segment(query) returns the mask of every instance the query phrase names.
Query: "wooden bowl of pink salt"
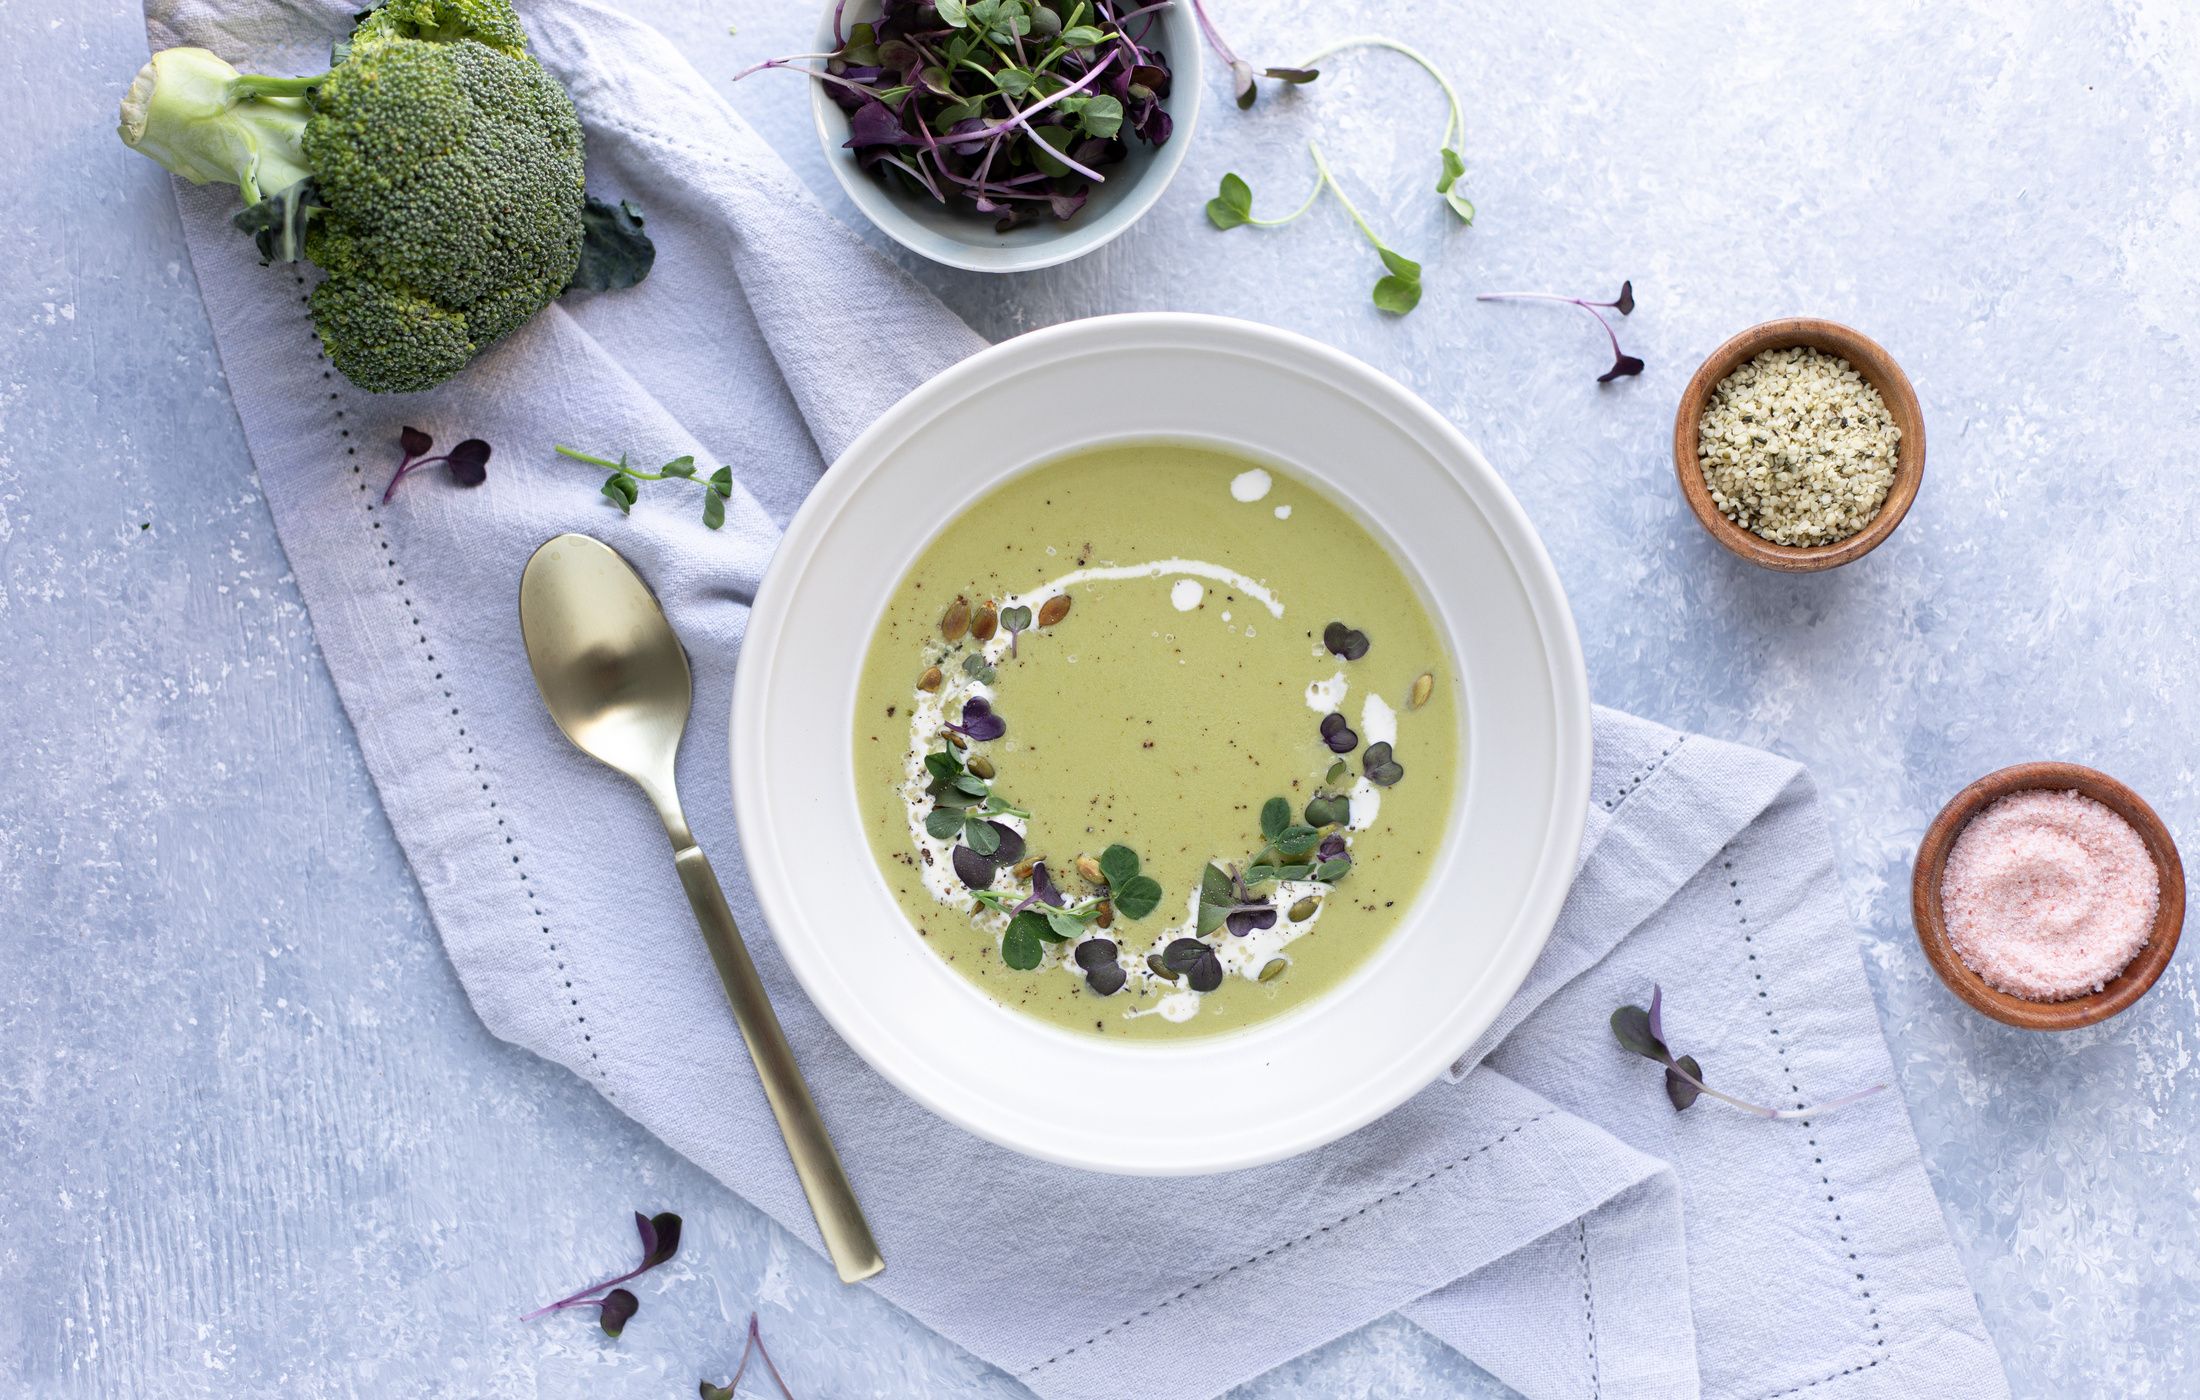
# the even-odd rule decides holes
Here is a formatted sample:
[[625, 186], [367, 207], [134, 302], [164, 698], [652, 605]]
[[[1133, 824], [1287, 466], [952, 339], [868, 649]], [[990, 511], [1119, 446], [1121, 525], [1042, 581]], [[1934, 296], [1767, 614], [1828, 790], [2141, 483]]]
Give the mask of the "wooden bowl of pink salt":
[[2028, 763], [1992, 772], [1957, 795], [1938, 815], [1922, 841], [1913, 876], [1913, 911], [1919, 940], [1934, 969], [1961, 999], [1988, 1017], [2029, 1030], [2064, 1030], [2097, 1023], [2127, 1008], [2153, 985], [2174, 953], [2183, 922], [2185, 893], [2181, 859], [2168, 831], [2148, 804], [2124, 784], [2093, 769], [2065, 763]]

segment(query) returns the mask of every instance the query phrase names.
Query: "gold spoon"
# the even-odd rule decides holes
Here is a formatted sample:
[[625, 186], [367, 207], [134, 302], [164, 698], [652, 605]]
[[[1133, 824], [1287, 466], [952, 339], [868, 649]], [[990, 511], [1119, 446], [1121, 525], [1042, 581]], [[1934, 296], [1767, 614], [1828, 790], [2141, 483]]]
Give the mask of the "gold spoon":
[[884, 1269], [876, 1244], [715, 877], [684, 817], [676, 790], [675, 759], [691, 707], [692, 682], [685, 654], [659, 602], [631, 566], [611, 547], [585, 534], [562, 534], [540, 546], [525, 567], [520, 589], [520, 623], [534, 678], [553, 719], [576, 747], [635, 781], [654, 803], [675, 850], [675, 864], [829, 1253], [843, 1282], [855, 1283]]

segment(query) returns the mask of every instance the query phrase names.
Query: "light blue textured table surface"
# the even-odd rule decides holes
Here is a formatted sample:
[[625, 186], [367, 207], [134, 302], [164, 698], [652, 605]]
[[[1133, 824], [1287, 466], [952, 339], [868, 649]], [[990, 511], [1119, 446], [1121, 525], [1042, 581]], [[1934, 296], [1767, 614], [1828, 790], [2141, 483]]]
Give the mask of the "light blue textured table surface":
[[[1911, 936], [1906, 889], [1915, 839], [1946, 797], [1988, 768], [2042, 756], [2086, 761], [2129, 779], [2187, 839], [2200, 832], [2200, 475], [2200, 16], [2183, 0], [1516, 7], [1477, 2], [1391, 14], [1450, 68], [1465, 96], [1475, 228], [1455, 231], [1426, 188], [1441, 105], [1402, 61], [1351, 61], [1309, 93], [1242, 115], [1212, 100], [1179, 185], [1132, 235], [1082, 264], [1007, 280], [913, 269], [990, 336], [1111, 309], [1181, 308], [1250, 315], [1333, 341], [1420, 390], [1481, 443], [1542, 529], [1571, 594], [1600, 701], [1803, 759], [1825, 791], [1864, 955], [1947, 1225], [2020, 1396], [2200, 1394], [2200, 998], [2190, 952], [2134, 1010], [2087, 1032], [2032, 1037], [1971, 1015], [1930, 975]], [[729, 1369], [752, 1306], [804, 1397], [1017, 1396], [1020, 1387], [859, 1290], [564, 1073], [491, 1040], [466, 1005], [379, 809], [255, 485], [161, 172], [112, 139], [113, 104], [145, 52], [137, 7], [126, 0], [0, 0], [0, 867], [0, 1389], [12, 1396], [676, 1396]], [[1867, 561], [1824, 577], [1775, 578], [1720, 554], [1684, 512], [1670, 475], [1671, 406], [1696, 361], [1729, 332], [1782, 313], [1823, 314], [1865, 327], [1908, 367], [1930, 424], [1926, 488], [1901, 532]], [[1428, 300], [1402, 323], [1366, 306], [1372, 259], [1333, 207], [1280, 234], [1207, 229], [1199, 209], [1223, 169], [1246, 173], [1267, 212], [1306, 188], [1301, 136], [1317, 128], [1390, 240], [1428, 264]], [[1406, 1324], [1380, 1321], [1244, 1388], [1243, 1398], [1493, 1396], [1503, 1389]], [[642, 1317], [615, 1346], [572, 1317], [523, 1326], [515, 1314], [625, 1263], [631, 1207], [683, 1212], [689, 1235], [677, 1263], [642, 1282]], [[631, 0], [712, 75], [806, 44], [808, 4]], [[1606, 296], [1630, 276], [1642, 305], [1624, 332], [1649, 373], [1601, 390], [1595, 328], [1566, 311], [1474, 305], [1471, 293], [1515, 285]], [[1239, 47], [1278, 63], [1359, 27], [1349, 6], [1218, 0]], [[732, 98], [841, 212], [793, 78], [767, 74]]]

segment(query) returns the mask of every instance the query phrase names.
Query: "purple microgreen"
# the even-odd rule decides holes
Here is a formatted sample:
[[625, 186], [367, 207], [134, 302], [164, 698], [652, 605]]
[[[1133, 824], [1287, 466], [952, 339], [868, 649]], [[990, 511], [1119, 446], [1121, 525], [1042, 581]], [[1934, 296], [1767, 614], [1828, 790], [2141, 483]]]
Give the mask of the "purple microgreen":
[[[1369, 650], [1370, 643], [1365, 633], [1349, 627], [1341, 621], [1333, 621], [1324, 628], [1323, 641], [1325, 649], [1348, 662], [1360, 660]], [[1328, 722], [1325, 718], [1324, 725], [1325, 738], [1328, 733]]]
[[1342, 860], [1349, 860], [1347, 842], [1341, 833], [1332, 833], [1322, 841], [1316, 852], [1318, 859], [1324, 863]]
[[[1255, 67], [1232, 50], [1216, 28], [1202, 0], [1192, 0], [1194, 16], [1205, 39], [1227, 66], [1232, 76], [1234, 101], [1240, 109], [1249, 109], [1256, 102], [1258, 94]], [[1259, 70], [1259, 75], [1290, 84], [1306, 84], [1318, 79], [1319, 71], [1310, 67], [1267, 67]]]
[[615, 1288], [603, 1297], [599, 1314], [599, 1325], [604, 1333], [615, 1339], [620, 1336], [626, 1323], [638, 1312], [639, 1300], [635, 1294], [624, 1288]]
[[1174, 124], [1165, 107], [1172, 78], [1165, 55], [1148, 44], [1155, 5], [1128, 7], [1119, 0], [1083, 0], [1068, 13], [1024, 0], [935, 0], [931, 3], [888, 3], [880, 21], [852, 26], [832, 51], [765, 60], [735, 76], [776, 68], [808, 74], [849, 118], [852, 150], [860, 167], [911, 196], [993, 220], [997, 231], [1046, 218], [1075, 219], [1093, 191], [1127, 156], [1132, 141], [1156, 148], [1169, 140]]
[[1076, 964], [1085, 974], [1088, 985], [1095, 994], [1105, 997], [1119, 991], [1125, 983], [1125, 973], [1119, 962], [1119, 947], [1114, 941], [1101, 937], [1093, 937], [1078, 943], [1073, 954]]
[[654, 472], [634, 468], [624, 454], [616, 460], [581, 452], [560, 444], [553, 447], [560, 457], [609, 470], [610, 474], [601, 485], [600, 492], [626, 515], [637, 502], [640, 482], [674, 479], [694, 481], [703, 491], [702, 518], [707, 528], [717, 530], [724, 524], [726, 503], [733, 489], [730, 467], [720, 467], [706, 479], [698, 479], [698, 466], [692, 455], [676, 457]]
[[999, 739], [1006, 733], [1005, 721], [993, 713], [991, 703], [983, 696], [974, 695], [965, 700], [958, 722], [944, 724], [943, 728], [959, 734], [973, 742], [985, 742]]
[[1609, 383], [1618, 378], [1639, 375], [1645, 368], [1644, 361], [1622, 351], [1615, 330], [1599, 308], [1615, 310], [1622, 316], [1630, 315], [1635, 304], [1630, 281], [1624, 281], [1618, 296], [1611, 301], [1597, 302], [1549, 293], [1527, 292], [1510, 292], [1478, 295], [1478, 301], [1548, 301], [1577, 307], [1593, 318], [1606, 333], [1613, 356], [1612, 365], [1597, 378], [1600, 384]]
[[403, 456], [381, 499], [388, 504], [402, 480], [413, 472], [438, 465], [444, 465], [453, 481], [463, 487], [478, 487], [486, 481], [486, 466], [492, 451], [489, 443], [479, 438], [465, 439], [441, 456], [427, 456], [434, 444], [429, 434], [407, 425], [401, 429], [400, 442]]
[[1888, 1088], [1884, 1082], [1812, 1106], [1800, 1104], [1787, 1109], [1762, 1106], [1715, 1089], [1706, 1084], [1700, 1064], [1691, 1056], [1673, 1057], [1664, 1039], [1662, 1024], [1662, 988], [1654, 984], [1650, 1008], [1624, 1005], [1613, 1012], [1609, 1021], [1615, 1038], [1627, 1051], [1665, 1066], [1664, 1085], [1668, 1098], [1677, 1112], [1693, 1105], [1699, 1095], [1707, 1095], [1751, 1115], [1770, 1120], [1809, 1119], [1861, 1100]]
[[1031, 878], [1031, 893], [1020, 908], [1037, 904], [1058, 908], [1065, 907], [1066, 901], [1054, 884], [1045, 863], [1041, 861], [1033, 864]]
[[1160, 955], [1163, 966], [1169, 971], [1183, 976], [1191, 990], [1204, 993], [1214, 991], [1221, 983], [1223, 973], [1219, 958], [1214, 948], [1199, 939], [1181, 936], [1166, 945]]
[[[790, 1388], [777, 1369], [763, 1342], [757, 1315], [753, 1311], [748, 1324], [746, 1345], [731, 1379], [722, 1386], [706, 1381], [699, 1382], [699, 1400], [734, 1400], [752, 1355], [761, 1360], [783, 1400], [795, 1400]], [[838, 13], [836, 9], [836, 27], [838, 23]]]
[[967, 846], [958, 844], [952, 849], [951, 864], [958, 878], [970, 889], [978, 890], [990, 887], [996, 871], [996, 863]]
[[997, 865], [1012, 865], [1021, 860], [1025, 849], [1025, 841], [1021, 833], [1001, 822], [990, 821], [985, 824], [995, 833], [998, 844], [991, 857]]
[[1277, 920], [1277, 912], [1266, 900], [1254, 903], [1241, 905], [1229, 912], [1226, 918], [1226, 926], [1231, 935], [1243, 938], [1254, 932], [1273, 927]]
[[1369, 780], [1379, 786], [1390, 788], [1403, 778], [1404, 769], [1394, 760], [1392, 747], [1389, 743], [1379, 742], [1369, 746], [1362, 757], [1363, 771]]
[[638, 1308], [638, 1299], [629, 1291], [618, 1286], [670, 1260], [676, 1253], [680, 1242], [682, 1222], [677, 1214], [665, 1212], [652, 1217], [636, 1213], [634, 1219], [642, 1250], [642, 1260], [634, 1269], [525, 1314], [520, 1321], [530, 1321], [555, 1311], [592, 1306], [599, 1308], [599, 1321], [606, 1333], [616, 1338]]
[[1345, 715], [1333, 711], [1320, 722], [1320, 733], [1325, 743], [1332, 752], [1340, 754], [1350, 753], [1358, 744], [1359, 735], [1349, 727]]

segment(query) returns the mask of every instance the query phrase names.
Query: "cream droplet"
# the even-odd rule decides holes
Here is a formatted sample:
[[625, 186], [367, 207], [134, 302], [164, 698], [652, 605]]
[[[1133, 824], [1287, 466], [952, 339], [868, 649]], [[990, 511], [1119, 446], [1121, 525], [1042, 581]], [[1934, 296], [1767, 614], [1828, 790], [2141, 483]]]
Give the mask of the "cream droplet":
[[1205, 588], [1197, 579], [1185, 578], [1177, 580], [1171, 587], [1171, 603], [1179, 612], [1188, 612], [1198, 607], [1204, 598]]
[[1253, 468], [1234, 476], [1231, 485], [1231, 494], [1238, 501], [1247, 503], [1256, 502], [1267, 496], [1272, 486], [1272, 475], [1264, 469]]
[[1288, 504], [1283, 504], [1275, 507], [1274, 514], [1278, 520], [1288, 520], [1292, 513], [1292, 507]]

